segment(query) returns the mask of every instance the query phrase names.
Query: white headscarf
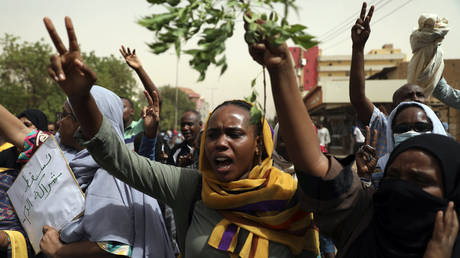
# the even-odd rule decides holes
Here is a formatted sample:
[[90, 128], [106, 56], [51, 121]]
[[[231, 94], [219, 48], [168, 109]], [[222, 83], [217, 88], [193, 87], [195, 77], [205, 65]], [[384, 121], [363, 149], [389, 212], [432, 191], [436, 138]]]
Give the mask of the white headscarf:
[[[111, 175], [96, 163], [87, 150], [83, 150], [76, 154], [69, 164], [80, 184], [87, 184], [85, 208], [84, 216], [66, 227], [61, 231], [60, 238], [67, 243], [72, 242], [86, 240], [97, 242], [113, 241], [132, 246], [132, 258], [149, 257], [174, 257], [168, 234], [165, 227], [160, 208], [156, 199], [139, 192]], [[99, 109], [106, 119], [108, 119], [120, 138], [123, 139], [123, 104], [120, 98], [113, 92], [99, 86], [92, 86], [91, 93]]]
[[403, 102], [398, 105], [390, 114], [388, 118], [388, 126], [386, 131], [386, 135], [387, 153], [378, 159], [378, 163], [379, 167], [384, 171], [387, 162], [390, 154], [394, 148], [394, 143], [392, 127], [393, 121], [395, 117], [398, 110], [403, 107], [409, 105], [416, 105], [423, 109], [427, 116], [430, 120], [433, 126], [433, 131], [430, 133], [443, 135], [448, 136], [441, 122], [438, 117], [430, 107], [421, 103], [417, 102], [409, 101], [411, 102]]

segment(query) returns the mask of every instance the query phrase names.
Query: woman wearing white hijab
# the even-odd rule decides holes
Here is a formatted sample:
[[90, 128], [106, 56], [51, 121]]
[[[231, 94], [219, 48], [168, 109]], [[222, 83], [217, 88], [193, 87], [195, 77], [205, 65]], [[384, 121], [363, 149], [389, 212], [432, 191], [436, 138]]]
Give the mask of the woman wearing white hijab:
[[[417, 102], [402, 102], [391, 112], [388, 118], [388, 124], [391, 125], [387, 128], [386, 133], [387, 149], [388, 153], [379, 158], [378, 162], [378, 166], [384, 171], [389, 155], [398, 144], [407, 139], [420, 134], [427, 133], [439, 134], [441, 135], [448, 136], [441, 122], [437, 116], [430, 107], [421, 103]], [[397, 119], [402, 112], [409, 107], [418, 107], [423, 110], [431, 125], [431, 127], [426, 127], [430, 130], [425, 130], [422, 128], [410, 128], [405, 121], [400, 121]], [[396, 133], [394, 129], [400, 127], [403, 131], [398, 130]], [[412, 116], [414, 120], [419, 118]], [[422, 121], [417, 122], [422, 124]], [[406, 131], [403, 129], [410, 129]]]
[[[44, 232], [50, 231], [43, 238], [40, 245], [42, 251], [49, 257], [100, 257], [110, 255], [119, 255], [131, 257], [174, 257], [168, 234], [165, 227], [159, 206], [156, 200], [136, 190], [112, 176], [95, 162], [89, 153], [72, 137], [79, 125], [68, 102], [64, 106], [64, 111], [60, 117], [60, 143], [66, 146], [64, 151], [77, 180], [86, 196], [84, 216], [63, 228], [59, 234], [55, 229], [45, 226]], [[93, 86], [90, 93], [96, 101], [96, 105], [106, 117], [120, 139], [123, 139], [123, 105], [120, 98], [112, 92], [99, 86]], [[29, 132], [19, 120], [0, 105], [0, 131], [12, 142], [19, 146]], [[29, 151], [30, 155], [40, 145], [35, 143]], [[43, 133], [35, 131], [37, 135]]]

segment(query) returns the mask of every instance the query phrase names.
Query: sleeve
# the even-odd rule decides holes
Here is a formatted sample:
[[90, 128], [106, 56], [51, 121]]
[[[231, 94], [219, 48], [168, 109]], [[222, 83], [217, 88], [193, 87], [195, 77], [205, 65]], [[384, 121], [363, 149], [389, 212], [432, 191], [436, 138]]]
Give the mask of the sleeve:
[[80, 131], [77, 131], [76, 136], [88, 150], [96, 162], [104, 169], [117, 178], [138, 190], [147, 194], [165, 203], [174, 209], [182, 210], [182, 207], [193, 201], [193, 197], [201, 178], [200, 174], [196, 170], [176, 167], [162, 164], [148, 159], [130, 151], [111, 126], [107, 119], [104, 116], [102, 124], [98, 132], [93, 138], [88, 141], [84, 142]]
[[143, 133], [141, 144], [139, 150], [139, 155], [149, 158], [151, 160], [155, 160], [156, 146], [157, 141], [157, 137], [153, 138], [150, 138], [146, 137]]
[[20, 163], [27, 163], [32, 156], [41, 144], [44, 143], [49, 136], [50, 134], [46, 132], [34, 129], [33, 131], [26, 135], [26, 137], [24, 140], [24, 151], [19, 154], [17, 162]]
[[452, 108], [460, 109], [460, 90], [455, 89], [448, 85], [445, 79], [441, 78], [434, 90], [433, 92], [433, 96], [449, 106], [454, 107]]
[[297, 173], [301, 195], [301, 205], [305, 210], [314, 212], [315, 216], [315, 220], [320, 230], [321, 234], [333, 238], [339, 251], [358, 228], [360, 224], [366, 219], [363, 215], [365, 211], [369, 211], [372, 201], [370, 188], [364, 186], [357, 175], [352, 169], [353, 160], [347, 162], [343, 168], [335, 158], [330, 158], [330, 169], [324, 178], [311, 176], [304, 173]]
[[374, 105], [373, 114], [372, 112], [371, 118], [368, 125], [362, 124], [361, 122], [357, 122], [360, 128], [364, 133], [366, 131], [364, 126], [369, 126], [371, 133], [374, 129], [377, 130], [377, 141], [376, 148], [377, 156], [380, 157], [387, 153], [387, 149], [386, 134], [388, 120], [386, 115], [382, 112]]

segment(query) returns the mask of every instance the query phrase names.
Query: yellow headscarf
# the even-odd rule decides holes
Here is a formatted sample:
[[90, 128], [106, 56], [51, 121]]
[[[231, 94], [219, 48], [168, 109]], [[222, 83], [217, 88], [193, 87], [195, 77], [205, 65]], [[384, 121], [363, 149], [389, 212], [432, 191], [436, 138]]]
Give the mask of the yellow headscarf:
[[[200, 157], [200, 170], [202, 174], [202, 200], [208, 208], [219, 210], [224, 218], [215, 226], [207, 244], [217, 249], [228, 251], [231, 257], [258, 257], [268, 257], [269, 240], [289, 246], [293, 254], [298, 254], [303, 250], [308, 250], [319, 255], [319, 245], [318, 232], [313, 222], [313, 214], [301, 211], [294, 195], [296, 194], [297, 182], [290, 174], [283, 172], [272, 166], [272, 160], [273, 144], [271, 131], [267, 122], [263, 119], [263, 139], [265, 150], [268, 155], [260, 164], [253, 167], [249, 174], [248, 178], [225, 183], [217, 180], [205, 155], [205, 140], [210, 115], [208, 118], [201, 140]], [[238, 234], [242, 228], [250, 232], [239, 253], [236, 249]]]

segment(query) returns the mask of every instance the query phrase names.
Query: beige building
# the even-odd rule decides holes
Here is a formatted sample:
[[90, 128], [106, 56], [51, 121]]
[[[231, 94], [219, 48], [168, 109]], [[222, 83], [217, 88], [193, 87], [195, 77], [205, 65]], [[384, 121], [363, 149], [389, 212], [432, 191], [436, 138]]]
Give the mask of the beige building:
[[[392, 44], [386, 44], [380, 49], [371, 50], [368, 54], [365, 55], [365, 76], [368, 77], [373, 75], [383, 70], [384, 68], [393, 67], [407, 60], [407, 55], [401, 52], [401, 49], [395, 49]], [[325, 81], [336, 80], [348, 80], [351, 62], [351, 55], [332, 55], [328, 56], [319, 54], [318, 59], [318, 65], [317, 69], [318, 73], [318, 85]]]
[[[439, 112], [441, 121], [448, 123], [449, 127], [449, 132], [455, 139], [460, 140], [460, 110], [455, 109], [446, 105], [435, 98], [433, 96], [426, 102], [431, 106], [433, 110]], [[403, 62], [398, 65], [394, 67], [385, 69], [369, 78], [373, 80], [380, 80], [384, 81], [388, 80], [393, 81], [391, 80], [403, 79], [407, 78], [408, 68], [408, 62]], [[446, 80], [450, 86], [456, 89], [460, 89], [460, 75], [459, 71], [460, 63], [460, 59], [445, 59], [444, 62], [445, 66], [444, 67], [443, 76]]]

